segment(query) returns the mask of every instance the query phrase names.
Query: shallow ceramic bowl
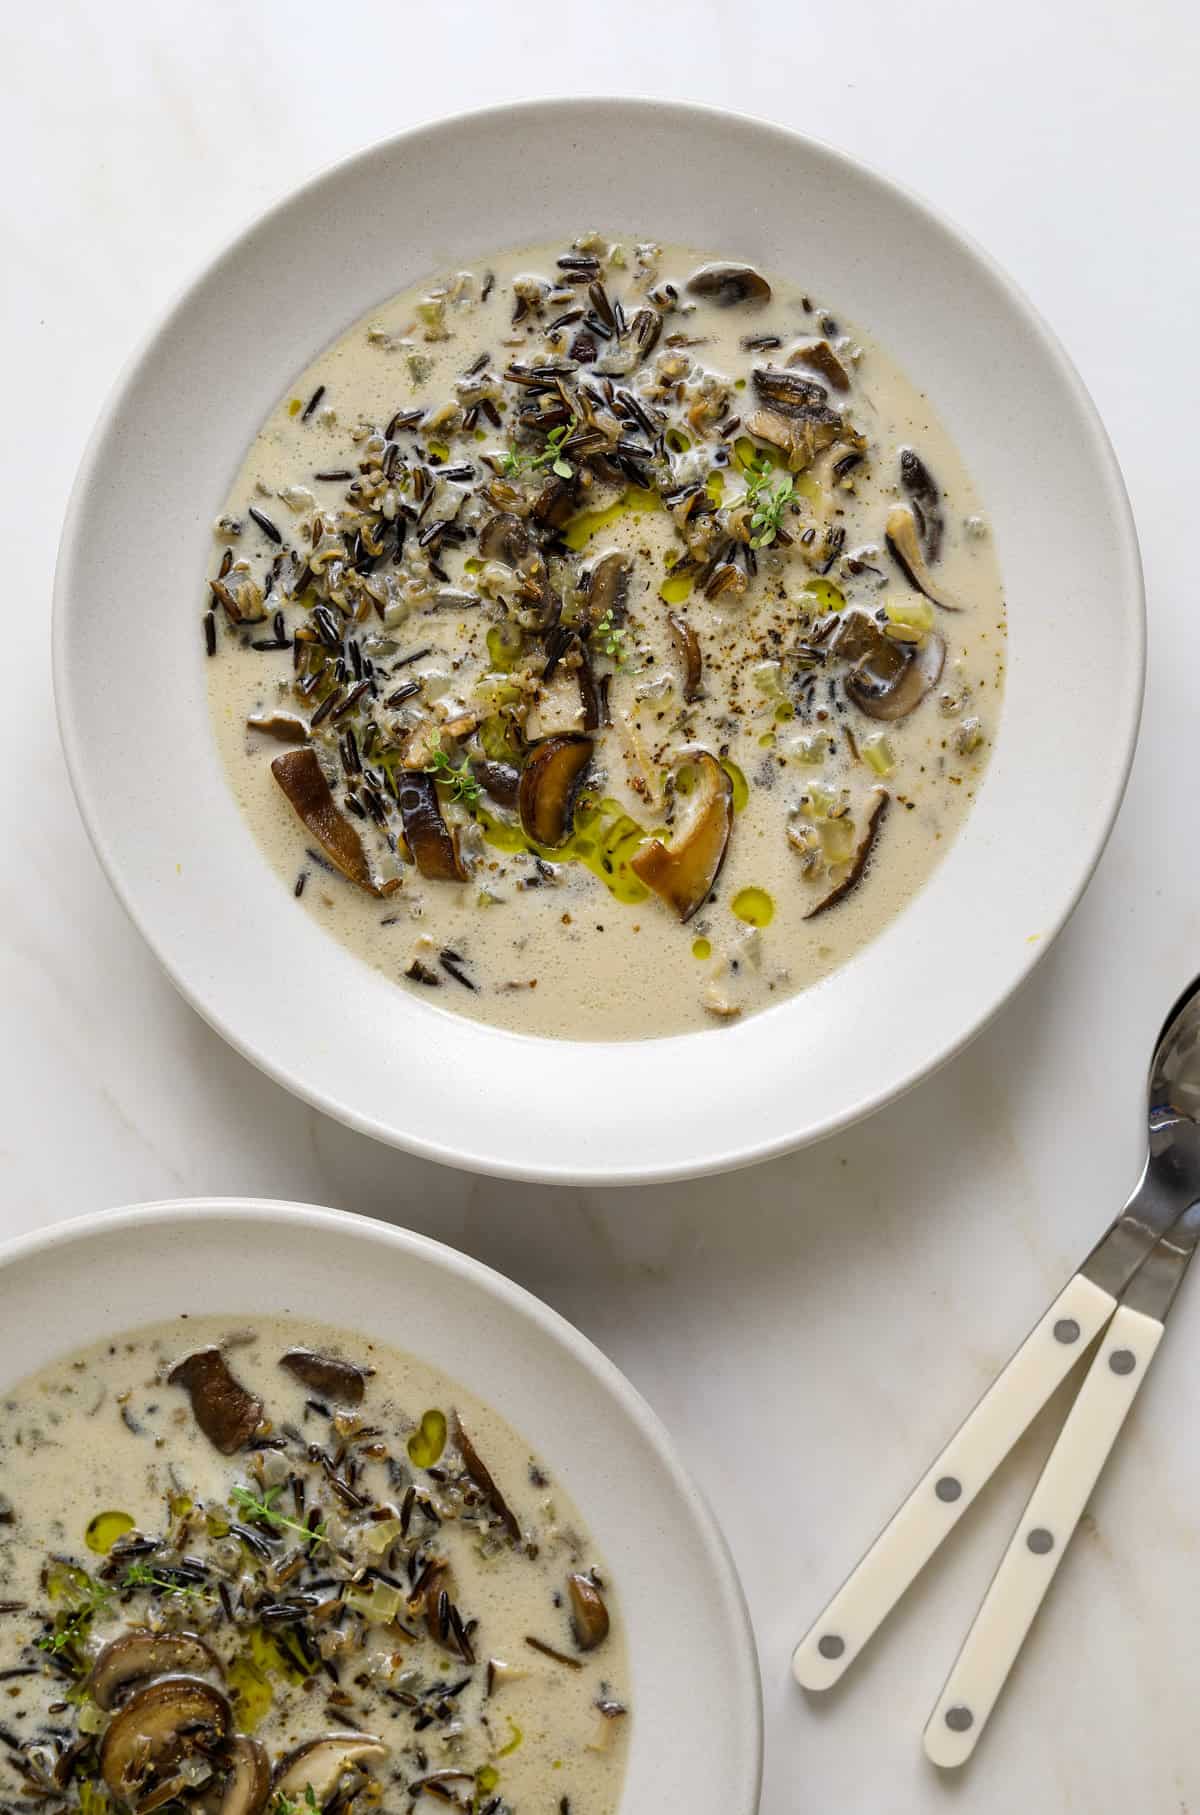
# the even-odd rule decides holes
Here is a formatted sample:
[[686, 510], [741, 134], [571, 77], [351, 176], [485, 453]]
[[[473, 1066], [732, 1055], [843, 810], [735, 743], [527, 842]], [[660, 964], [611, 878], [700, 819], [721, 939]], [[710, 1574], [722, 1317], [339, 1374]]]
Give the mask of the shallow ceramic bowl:
[[[786, 132], [734, 116], [658, 103], [591, 101], [526, 105], [460, 118], [395, 139], [329, 172], [262, 219], [189, 289], [122, 381], [85, 456], [66, 527], [56, 586], [55, 668], [62, 733], [81, 810], [112, 883], [170, 976], [210, 1023], [272, 1077], [347, 1123], [400, 1146], [480, 1171], [581, 1182], [651, 1180], [739, 1164], [814, 1139], [885, 1102], [954, 1053], [1012, 993], [1063, 924], [1097, 860], [1120, 799], [1136, 735], [1145, 653], [1138, 547], [1119, 473], [1095, 411], [1064, 354], [1022, 297], [984, 255], [923, 205], [841, 155]], [[962, 449], [992, 523], [1006, 584], [1011, 632], [1007, 699], [987, 779], [965, 829], [923, 891], [876, 941], [818, 986], [744, 1022], [656, 1042], [570, 1045], [493, 1031], [434, 1007], [360, 962], [299, 911], [257, 847], [224, 779], [208, 720], [200, 620], [213, 520], [258, 423], [314, 352], [377, 301], [426, 274], [500, 247], [564, 237], [597, 223], [614, 232], [680, 240], [796, 278], [875, 332], [931, 397]]]
[[503, 1276], [429, 1239], [343, 1212], [269, 1201], [215, 1199], [169, 1202], [92, 1215], [0, 1247], [0, 1390], [72, 1348], [174, 1313], [308, 1314], [414, 1352], [472, 1388], [528, 1438], [575, 1500], [615, 1574], [628, 1636], [633, 1714], [623, 1811], [686, 1809], [693, 1815], [754, 1815], [761, 1762], [761, 1705], [755, 1650], [740, 1585], [720, 1534], [654, 1414], [615, 1367], [568, 1322]]

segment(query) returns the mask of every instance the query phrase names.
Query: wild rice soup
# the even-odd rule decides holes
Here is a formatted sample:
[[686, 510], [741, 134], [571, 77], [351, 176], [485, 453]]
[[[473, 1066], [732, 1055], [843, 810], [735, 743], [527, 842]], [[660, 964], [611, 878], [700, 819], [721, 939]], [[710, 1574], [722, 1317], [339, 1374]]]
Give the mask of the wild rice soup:
[[912, 898], [959, 827], [979, 786], [1001, 705], [1006, 623], [996, 554], [963, 464], [923, 394], [870, 338], [797, 284], [681, 248], [619, 243], [588, 233], [574, 242], [485, 260], [403, 294], [373, 311], [314, 361], [263, 425], [217, 523], [205, 632], [214, 723], [229, 776], [260, 842], [305, 911], [408, 991], [517, 1031], [581, 1038], [634, 1038], [714, 1025], [792, 994], [845, 960]]
[[449, 1808], [485, 1815], [613, 1815], [619, 1803], [626, 1748], [628, 1665], [612, 1583], [571, 1503], [521, 1437], [462, 1387], [415, 1358], [306, 1321], [199, 1318], [160, 1323], [73, 1354], [5, 1394], [0, 1414], [0, 1810], [165, 1811], [217, 1815], [407, 1814]]

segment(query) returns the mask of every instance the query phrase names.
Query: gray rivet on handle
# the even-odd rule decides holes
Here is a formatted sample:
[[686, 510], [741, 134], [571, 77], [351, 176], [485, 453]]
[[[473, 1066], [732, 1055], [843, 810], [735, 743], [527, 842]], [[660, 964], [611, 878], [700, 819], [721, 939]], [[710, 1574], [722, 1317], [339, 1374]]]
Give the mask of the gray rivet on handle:
[[845, 1650], [845, 1642], [841, 1637], [833, 1634], [825, 1634], [818, 1641], [818, 1651], [821, 1656], [830, 1660], [835, 1660], [841, 1657]]
[[1057, 1321], [1054, 1326], [1054, 1336], [1057, 1341], [1063, 1344], [1070, 1344], [1076, 1342], [1080, 1335], [1080, 1324], [1073, 1318], [1064, 1318]]
[[952, 1503], [960, 1498], [962, 1491], [961, 1483], [954, 1476], [943, 1476], [935, 1483], [935, 1493], [939, 1500], [948, 1503]]
[[1035, 1528], [1027, 1535], [1027, 1547], [1033, 1554], [1044, 1555], [1052, 1551], [1054, 1544], [1053, 1534], [1045, 1528]]
[[1131, 1374], [1136, 1366], [1136, 1358], [1132, 1351], [1127, 1349], [1119, 1349], [1112, 1352], [1109, 1358], [1109, 1366], [1114, 1373], [1122, 1376]]
[[973, 1724], [974, 1718], [972, 1711], [965, 1706], [959, 1705], [948, 1709], [945, 1714], [945, 1724], [951, 1730], [958, 1733], [963, 1733], [970, 1729]]

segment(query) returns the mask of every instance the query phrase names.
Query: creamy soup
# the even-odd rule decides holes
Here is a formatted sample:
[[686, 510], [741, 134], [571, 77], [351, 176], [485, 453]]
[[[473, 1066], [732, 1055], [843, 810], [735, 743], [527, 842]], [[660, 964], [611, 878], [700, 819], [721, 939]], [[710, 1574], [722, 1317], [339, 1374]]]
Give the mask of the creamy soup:
[[413, 1357], [345, 1333], [290, 1319], [175, 1319], [75, 1353], [8, 1391], [0, 1405], [0, 1809], [187, 1810], [213, 1815], [417, 1814], [445, 1807], [485, 1815], [613, 1815], [619, 1804], [626, 1749], [628, 1666], [612, 1582], [575, 1508], [519, 1434], [460, 1385]]
[[711, 1026], [780, 1001], [846, 960], [913, 898], [961, 824], [979, 787], [1001, 706], [1005, 628], [999, 569], [980, 501], [929, 401], [883, 348], [802, 285], [680, 248], [619, 244], [590, 233], [575, 242], [490, 258], [382, 304], [314, 360], [262, 426], [217, 521], [205, 633], [214, 724], [229, 778], [282, 882], [278, 912], [308, 912], [405, 991], [517, 1031], [578, 1038], [633, 1038]]

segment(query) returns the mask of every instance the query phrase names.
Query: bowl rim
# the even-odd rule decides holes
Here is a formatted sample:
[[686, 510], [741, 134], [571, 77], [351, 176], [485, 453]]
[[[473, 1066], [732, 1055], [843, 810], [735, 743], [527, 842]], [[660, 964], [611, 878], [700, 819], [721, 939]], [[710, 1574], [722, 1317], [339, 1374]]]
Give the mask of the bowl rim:
[[[113, 382], [84, 449], [67, 505], [55, 569], [52, 614], [52, 672], [57, 721], [73, 793], [95, 854], [123, 909], [180, 995], [232, 1048], [290, 1093], [355, 1130], [403, 1151], [466, 1171], [505, 1179], [586, 1186], [664, 1183], [740, 1169], [825, 1139], [898, 1099], [939, 1070], [983, 1032], [1035, 970], [1080, 901], [1106, 846], [1125, 793], [1136, 748], [1144, 694], [1147, 643], [1144, 582], [1138, 539], [1127, 488], [1099, 411], [1063, 344], [1017, 283], [970, 233], [915, 191], [865, 161], [815, 136], [740, 110], [651, 96], [583, 93], [509, 101], [428, 120], [368, 142], [284, 191], [239, 230], [207, 252], [141, 337]], [[1112, 750], [1121, 753], [1109, 773], [1108, 793], [1086, 848], [1079, 853], [1076, 879], [1033, 943], [1028, 943], [974, 1021], [907, 1066], [902, 1078], [856, 1096], [810, 1125], [747, 1140], [732, 1128], [718, 1151], [637, 1163], [580, 1161], [557, 1164], [531, 1157], [509, 1157], [402, 1130], [304, 1077], [303, 1069], [267, 1052], [250, 1030], [241, 1031], [204, 1002], [200, 981], [192, 983], [141, 914], [94, 809], [86, 755], [69, 706], [68, 601], [86, 502], [102, 444], [141, 368], [214, 267], [232, 258], [277, 218], [359, 164], [395, 153], [411, 142], [517, 118], [568, 122], [583, 110], [632, 109], [682, 124], [711, 121], [807, 147], [830, 165], [891, 195], [968, 253], [1030, 331], [1073, 400], [1079, 429], [1086, 434], [1120, 555], [1113, 591], [1123, 610], [1126, 662], [1114, 691]]]
[[[372, 1242], [393, 1253], [414, 1256], [478, 1288], [568, 1352], [633, 1425], [656, 1454], [687, 1511], [704, 1554], [705, 1568], [727, 1637], [731, 1684], [727, 1706], [734, 1710], [737, 1756], [731, 1763], [745, 1794], [744, 1815], [754, 1815], [760, 1795], [763, 1757], [763, 1697], [756, 1641], [744, 1590], [724, 1534], [706, 1498], [685, 1465], [665, 1424], [628, 1378], [594, 1342], [544, 1300], [494, 1268], [430, 1236], [356, 1212], [292, 1200], [248, 1197], [203, 1196], [154, 1200], [84, 1213], [0, 1242], [0, 1285], [11, 1268], [110, 1231], [139, 1230], [240, 1218], [282, 1228], [342, 1233], [356, 1243]], [[628, 1793], [628, 1783], [622, 1791], [622, 1808]]]

